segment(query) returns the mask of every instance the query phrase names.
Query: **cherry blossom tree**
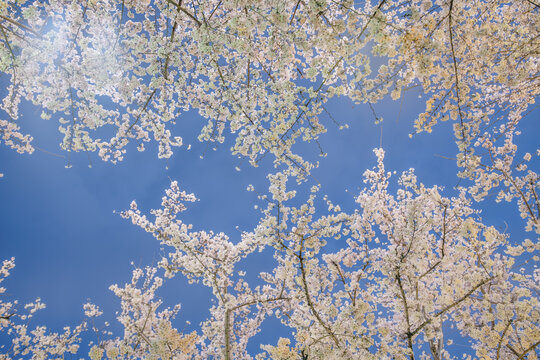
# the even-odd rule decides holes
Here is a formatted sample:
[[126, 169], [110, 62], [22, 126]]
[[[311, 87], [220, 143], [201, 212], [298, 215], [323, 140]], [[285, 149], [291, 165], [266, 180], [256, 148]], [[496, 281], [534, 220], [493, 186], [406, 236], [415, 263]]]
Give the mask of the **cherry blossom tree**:
[[[406, 172], [398, 179], [399, 187], [395, 194], [389, 191], [391, 173], [386, 171], [383, 164], [384, 151], [377, 148], [378, 166], [364, 173], [365, 188], [356, 199], [359, 209], [350, 215], [326, 200], [327, 216], [316, 209], [317, 186], [302, 206], [288, 205], [297, 195], [287, 189], [287, 176], [282, 173], [270, 175], [269, 194], [260, 196], [267, 204], [260, 223], [253, 232], [243, 234], [241, 243], [233, 244], [222, 234], [189, 231], [191, 227], [175, 217], [183, 209], [185, 201], [194, 201], [191, 196], [179, 191], [177, 184], [173, 182], [162, 202], [163, 209], [151, 211], [156, 220], [152, 221], [142, 214], [135, 203], [122, 215], [152, 234], [172, 251], [160, 263], [168, 277], [180, 273], [211, 288], [218, 304], [211, 309], [212, 318], [203, 324], [200, 340], [202, 357], [249, 358], [245, 348], [249, 338], [258, 332], [263, 318], [274, 315], [293, 330], [294, 339], [281, 339], [277, 346], [262, 346], [273, 359], [326, 358], [376, 359], [453, 358], [447, 348], [462, 337], [471, 339], [478, 358], [524, 358], [538, 346], [538, 298], [532, 294], [538, 291], [538, 280], [515, 269], [514, 257], [525, 250], [537, 254], [540, 247], [531, 243], [526, 247], [512, 247], [505, 235], [483, 224], [478, 212], [470, 207], [471, 201], [463, 189], [455, 199], [440, 196], [441, 187], [428, 188], [418, 182], [412, 170]], [[261, 278], [266, 284], [253, 289], [235, 273], [234, 265], [244, 256], [261, 247], [272, 247], [277, 265], [272, 273], [260, 273]], [[341, 238], [347, 243], [337, 252], [329, 251], [328, 243]]]
[[[184, 223], [178, 216], [195, 197], [180, 190], [177, 182], [172, 182], [162, 201], [162, 208], [151, 211], [151, 219], [142, 213], [135, 202], [121, 215], [153, 235], [166, 250], [157, 268], [135, 269], [131, 283], [122, 287], [114, 285], [110, 288], [121, 300], [122, 310], [118, 317], [125, 330], [121, 338], [92, 326], [100, 340], [91, 346], [90, 359], [114, 358], [220, 358], [229, 359], [252, 358], [246, 349], [249, 339], [259, 332], [264, 319], [274, 315], [292, 330], [292, 338], [282, 338], [276, 346], [264, 345], [258, 359], [340, 358], [353, 359], [446, 359], [455, 358], [451, 348], [453, 342], [470, 341], [478, 358], [509, 359], [533, 358], [540, 341], [538, 328], [539, 290], [538, 269], [530, 275], [519, 269], [516, 261], [524, 251], [527, 258], [537, 257], [540, 247], [530, 241], [518, 246], [512, 245], [507, 236], [484, 224], [465, 188], [452, 198], [441, 196], [441, 187], [427, 187], [418, 181], [412, 169], [399, 176], [397, 190], [390, 192], [392, 173], [385, 170], [383, 149], [376, 149], [377, 167], [364, 173], [365, 187], [356, 198], [358, 209], [351, 213], [344, 212], [328, 199], [317, 200], [318, 186], [313, 187], [305, 202], [295, 206], [296, 192], [287, 188], [288, 176], [281, 172], [269, 175], [269, 190], [259, 198], [266, 204], [259, 225], [251, 232], [244, 232], [240, 242], [233, 244], [225, 234], [192, 230], [192, 225]], [[215, 300], [208, 319], [201, 323], [200, 332], [181, 334], [170, 323], [180, 307], [158, 311], [161, 301], [155, 299], [156, 292], [166, 278], [181, 276], [210, 288]], [[27, 329], [15, 326], [11, 317], [26, 318], [12, 311], [13, 303], [2, 303], [2, 319], [14, 338], [13, 344], [27, 343], [23, 350], [14, 345], [13, 354], [31, 354], [38, 359], [44, 351], [54, 354], [76, 350], [76, 345], [68, 346], [87, 325], [83, 323], [74, 333], [67, 330], [65, 336], [47, 335], [39, 328], [26, 338]], [[272, 250], [276, 265], [272, 272], [259, 274], [264, 285], [251, 286], [243, 279], [244, 271], [239, 268], [239, 261], [255, 251]], [[85, 311], [91, 322], [102, 313], [94, 304], [86, 304]], [[13, 266], [13, 261], [5, 261], [3, 275]], [[42, 343], [54, 342], [54, 349], [46, 350]], [[342, 242], [337, 251], [331, 250], [335, 241]], [[29, 304], [31, 313], [41, 306]]]
[[[263, 210], [258, 226], [235, 243], [222, 233], [195, 231], [178, 216], [194, 198], [173, 181], [162, 201], [162, 208], [145, 215], [134, 201], [121, 215], [153, 235], [167, 250], [155, 268], [135, 269], [130, 284], [110, 287], [122, 304], [117, 318], [125, 332], [119, 336], [97, 326], [101, 312], [95, 304], [85, 304], [86, 322], [59, 335], [39, 326], [31, 330], [28, 320], [44, 305], [39, 301], [22, 306], [0, 297], [0, 328], [10, 340], [2, 358], [54, 358], [77, 352], [83, 331], [93, 332], [96, 340], [88, 346], [91, 360], [106, 358], [236, 359], [251, 358], [246, 344], [260, 331], [266, 318], [275, 317], [291, 330], [291, 336], [262, 347], [256, 359], [456, 359], [451, 345], [466, 339], [473, 344], [476, 358], [531, 359], [538, 355], [540, 274], [520, 270], [521, 262], [538, 262], [539, 241], [516, 240], [483, 222], [478, 208], [487, 195], [496, 194], [497, 201], [515, 201], [527, 232], [540, 234], [540, 177], [536, 170], [540, 149], [518, 149], [514, 141], [521, 131], [520, 123], [540, 94], [539, 58], [540, 5], [534, 1], [381, 0], [364, 2], [324, 0], [257, 1], [109, 0], [0, 0], [0, 70], [10, 81], [1, 105], [0, 134], [3, 143], [20, 153], [33, 153], [33, 134], [24, 134], [18, 126], [24, 102], [40, 109], [42, 119], [58, 121], [64, 152], [96, 152], [103, 161], [120, 162], [134, 144], [142, 152], [150, 141], [159, 144], [158, 158], [169, 158], [184, 141], [173, 125], [192, 109], [209, 122], [202, 124], [199, 140], [222, 143], [228, 130], [235, 139], [232, 153], [246, 158], [255, 167], [268, 155], [279, 170], [267, 176], [271, 186], [260, 195]], [[329, 126], [320, 118], [329, 99], [340, 96], [371, 106], [389, 96], [396, 101], [415, 86], [425, 94], [425, 109], [411, 125], [411, 136], [432, 130], [438, 122], [452, 121], [457, 148], [455, 160], [466, 183], [451, 197], [441, 186], [425, 187], [410, 169], [395, 182], [383, 166], [384, 150], [376, 149], [377, 167], [364, 173], [364, 187], [356, 197], [357, 209], [348, 213], [321, 195], [317, 184], [309, 194], [297, 194], [290, 181], [307, 182], [315, 165], [292, 150], [297, 142], [317, 142]], [[210, 289], [215, 301], [208, 319], [193, 333], [176, 330], [173, 320], [181, 306], [163, 309], [156, 293], [166, 279], [181, 275]], [[276, 268], [259, 276], [264, 285], [248, 284], [240, 262], [258, 250], [273, 254]], [[14, 259], [5, 261], [0, 272], [3, 280], [14, 266]]]
[[[63, 334], [51, 333], [43, 326], [38, 326], [30, 330], [28, 324], [38, 310], [45, 308], [45, 304], [43, 304], [39, 298], [33, 302], [24, 305], [24, 311], [20, 312], [18, 300], [10, 301], [6, 301], [3, 296], [0, 300], [0, 330], [11, 340], [9, 345], [3, 345], [1, 359], [7, 359], [29, 357], [36, 359], [44, 359], [49, 358], [62, 357], [67, 354], [73, 354], [77, 353], [79, 347], [80, 335], [86, 328], [84, 323], [74, 329], [66, 327]], [[15, 266], [13, 258], [8, 260], [4, 260], [0, 269], [0, 282], [4, 281], [6, 277], [10, 275], [10, 272]], [[6, 288], [0, 287], [0, 294], [5, 296]]]
[[[351, 1], [268, 1], [259, 3], [212, 1], [183, 3], [169, 0], [6, 1], [0, 3], [2, 41], [0, 69], [9, 76], [11, 83], [3, 101], [4, 119], [0, 120], [3, 142], [19, 152], [33, 152], [32, 135], [21, 133], [17, 124], [22, 99], [41, 107], [44, 120], [53, 117], [60, 122], [59, 131], [65, 135], [61, 147], [67, 151], [98, 152], [102, 160], [121, 161], [133, 141], [141, 152], [149, 140], [159, 143], [159, 157], [171, 157], [173, 147], [183, 146], [181, 134], [173, 135], [175, 121], [192, 108], [210, 122], [202, 128], [199, 140], [222, 142], [227, 128], [237, 137], [232, 153], [248, 158], [254, 166], [270, 153], [277, 164], [284, 164], [299, 179], [306, 177], [314, 165], [290, 149], [297, 140], [316, 141], [327, 128], [318, 118], [330, 98], [343, 95], [359, 103], [375, 103], [389, 93], [398, 100], [402, 92], [419, 85], [427, 95], [426, 110], [415, 121], [413, 133], [431, 130], [438, 121], [454, 120], [458, 164], [463, 168], [461, 175], [474, 181], [472, 189], [477, 201], [504, 185], [500, 199], [516, 200], [529, 229], [539, 230], [538, 174], [515, 161], [514, 138], [519, 132], [519, 121], [538, 95], [538, 3], [522, 0], [513, 3], [477, 1], [385, 1], [357, 5]], [[537, 156], [537, 149], [527, 149], [522, 155]]]

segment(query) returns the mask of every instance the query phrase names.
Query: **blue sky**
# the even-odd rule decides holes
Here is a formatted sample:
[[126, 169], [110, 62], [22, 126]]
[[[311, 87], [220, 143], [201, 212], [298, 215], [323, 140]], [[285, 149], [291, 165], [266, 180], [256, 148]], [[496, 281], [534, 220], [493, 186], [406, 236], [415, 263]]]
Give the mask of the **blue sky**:
[[[142, 154], [131, 148], [124, 161], [116, 165], [102, 162], [95, 154], [90, 154], [91, 168], [86, 154], [71, 154], [72, 168], [66, 169], [66, 154], [59, 150], [58, 144], [61, 140], [56, 123], [39, 119], [39, 113], [29, 105], [18, 123], [34, 136], [34, 144], [61, 157], [37, 150], [33, 155], [20, 155], [2, 145], [0, 149], [0, 198], [0, 254], [2, 259], [15, 257], [17, 266], [5, 285], [10, 295], [24, 303], [39, 297], [48, 305], [34, 320], [34, 325], [44, 324], [58, 331], [65, 325], [75, 325], [83, 320], [82, 305], [89, 299], [105, 311], [105, 318], [115, 325], [114, 314], [119, 308], [119, 302], [108, 288], [113, 283], [123, 284], [131, 279], [132, 263], [138, 266], [151, 265], [159, 259], [160, 247], [153, 237], [113, 212], [126, 209], [135, 198], [143, 211], [159, 207], [161, 198], [171, 179], [179, 182], [181, 188], [196, 195], [201, 200], [189, 206], [182, 216], [185, 222], [194, 224], [194, 228], [226, 232], [233, 242], [240, 238], [240, 231], [250, 231], [257, 223], [260, 214], [254, 209], [256, 194], [245, 191], [248, 183], [263, 191], [267, 185], [265, 174], [272, 170], [270, 156], [258, 169], [230, 154], [231, 136], [213, 152], [213, 145], [196, 141], [198, 132], [205, 122], [195, 113], [182, 114], [172, 132], [183, 137], [185, 143], [193, 144], [191, 150], [179, 149], [169, 161], [157, 160], [157, 150], [151, 145]], [[388, 170], [402, 171], [414, 166], [421, 181], [428, 185], [443, 185], [450, 189], [459, 182], [454, 161], [442, 159], [436, 155], [454, 156], [456, 149], [450, 123], [439, 124], [432, 134], [421, 134], [409, 139], [413, 120], [424, 106], [416, 91], [406, 92], [400, 113], [400, 103], [388, 101], [374, 106], [377, 115], [385, 117], [381, 125], [376, 125], [370, 108], [365, 105], [353, 105], [347, 100], [332, 100], [327, 109], [338, 122], [349, 124], [350, 128], [341, 131], [323, 114], [329, 132], [321, 137], [320, 143], [328, 155], [313, 173], [322, 186], [322, 192], [347, 209], [354, 208], [354, 198], [362, 184], [362, 173], [375, 165], [375, 158], [371, 150], [381, 144], [387, 153], [385, 163]], [[176, 325], [181, 329], [185, 320], [190, 320], [194, 330], [198, 321], [203, 320], [209, 305], [209, 291], [176, 278], [161, 293], [168, 304], [181, 303], [182, 308]], [[489, 205], [483, 213], [488, 223], [503, 230], [505, 221], [509, 223], [509, 231], [517, 237], [524, 236], [520, 219], [515, 216], [515, 204]], [[267, 329], [251, 342], [251, 351], [258, 351], [259, 342], [275, 343], [281, 334], [276, 320], [264, 324]], [[522, 143], [534, 145], [536, 128], [533, 120], [540, 115], [537, 110], [522, 121], [526, 130]], [[273, 261], [263, 254], [255, 256], [247, 266], [268, 270]], [[317, 153], [317, 146], [313, 144], [298, 146], [301, 151]]]

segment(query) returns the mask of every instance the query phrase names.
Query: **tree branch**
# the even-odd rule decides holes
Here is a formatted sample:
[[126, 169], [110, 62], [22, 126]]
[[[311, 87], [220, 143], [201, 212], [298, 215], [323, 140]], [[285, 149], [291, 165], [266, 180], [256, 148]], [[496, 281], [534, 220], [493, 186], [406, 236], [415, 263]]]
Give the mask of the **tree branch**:
[[453, 308], [458, 305], [465, 300], [476, 291], [480, 287], [493, 279], [493, 276], [482, 281], [474, 287], [467, 293], [462, 297], [453, 303], [447, 306], [438, 312], [431, 318], [422, 323], [417, 329], [413, 331], [411, 335], [414, 336], [420, 331], [427, 325], [431, 323], [434, 319], [442, 315]]
[[[339, 341], [328, 325], [324, 321], [320, 316], [318, 312], [315, 308], [308, 290], [308, 286], [306, 278], [306, 273], [304, 263], [304, 259], [302, 255], [302, 250], [301, 248], [298, 258], [299, 258], [301, 274], [304, 293], [308, 306], [317, 320], [320, 324], [325, 330], [332, 339], [338, 348], [341, 348]], [[303, 240], [302, 238], [302, 247], [303, 249]]]
[[496, 357], [497, 355], [496, 359], [499, 360], [500, 358], [500, 349], [504, 338], [508, 329], [512, 323], [513, 320], [511, 318], [505, 327], [502, 333], [497, 346]]
[[[454, 47], [453, 40], [452, 22], [452, 18], [453, 0], [450, 0], [449, 13], [448, 12], [449, 36], [454, 70], [456, 90], [457, 103], [459, 116], [460, 120], [462, 137], [462, 141], [466, 142], [465, 136], [465, 132], [464, 128], [463, 117], [461, 107], [461, 103], [459, 85], [459, 81], [457, 63]], [[467, 152], [465, 148], [465, 157]]]
[[540, 344], [540, 340], [535, 343], [534, 343], [528, 348], [520, 355], [519, 356], [517, 360], [522, 360], [526, 354], [533, 350], [534, 349]]
[[181, 2], [183, 1], [179, 1], [179, 3], [175, 3], [175, 2], [171, 0], [167, 0], [169, 3], [177, 7], [177, 9], [178, 9], [189, 17], [196, 22], [196, 23], [199, 28], [202, 24], [195, 16], [185, 9], [186, 8], [181, 7]]
[[410, 360], [414, 360], [414, 351], [413, 346], [412, 339], [414, 335], [411, 331], [410, 317], [408, 304], [407, 301], [405, 292], [402, 284], [401, 277], [399, 270], [397, 271], [396, 278], [400, 291], [404, 307], [407, 326], [407, 331], [406, 336], [407, 334], [408, 345], [410, 352]]
[[24, 30], [25, 30], [31, 33], [37, 37], [41, 38], [41, 35], [37, 32], [29, 27], [21, 23], [11, 19], [5, 16], [1, 15], [0, 14], [0, 19], [2, 19], [11, 23], [12, 24], [17, 26]]

